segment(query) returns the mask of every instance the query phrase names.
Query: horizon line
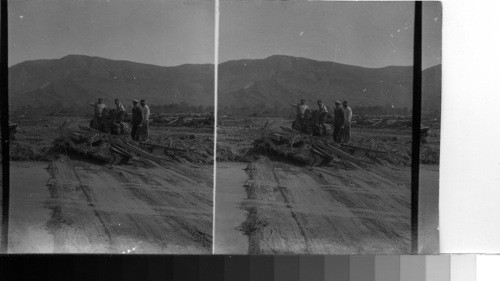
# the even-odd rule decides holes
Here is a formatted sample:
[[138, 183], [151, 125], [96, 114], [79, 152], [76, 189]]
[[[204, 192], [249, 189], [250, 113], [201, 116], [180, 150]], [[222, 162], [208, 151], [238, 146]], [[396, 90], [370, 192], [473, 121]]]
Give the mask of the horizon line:
[[[72, 56], [76, 56], [94, 58], [98, 58], [102, 59], [115, 61], [128, 62], [159, 67], [179, 67], [189, 65], [214, 65], [215, 67], [216, 62], [208, 63], [186, 63], [175, 65], [166, 66], [143, 62], [121, 59], [112, 59], [104, 57], [79, 54], [70, 54], [57, 58], [53, 58], [43, 59], [45, 58], [37, 59], [31, 59], [27, 60], [8, 66], [10, 68], [23, 63], [38, 61], [47, 60], [45, 61], [54, 60], [60, 60], [67, 57]], [[299, 59], [304, 59], [313, 61], [318, 62], [329, 63], [333, 63], [350, 66], [358, 67], [368, 69], [380, 69], [390, 67], [411, 67], [414, 65], [389, 65], [377, 67], [371, 67], [363, 66], [352, 64], [342, 63], [334, 61], [322, 60], [308, 58], [304, 57], [278, 54], [274, 54], [263, 58], [251, 58], [231, 59], [216, 63], [219, 65], [229, 62], [234, 62], [248, 60], [264, 60], [268, 59], [272, 57], [291, 57]], [[423, 71], [427, 69], [441, 65], [443, 63], [439, 63], [426, 67]]]

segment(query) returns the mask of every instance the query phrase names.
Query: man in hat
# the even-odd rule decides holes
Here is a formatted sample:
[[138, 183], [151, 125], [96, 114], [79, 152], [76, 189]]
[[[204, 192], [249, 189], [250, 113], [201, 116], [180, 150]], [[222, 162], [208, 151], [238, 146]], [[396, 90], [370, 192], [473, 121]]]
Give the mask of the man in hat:
[[95, 122], [95, 124], [96, 128], [100, 128], [103, 119], [103, 115], [107, 109], [106, 105], [103, 102], [103, 98], [98, 98], [97, 103], [89, 103], [88, 105], [93, 107], [94, 109], [94, 113], [93, 122]]
[[301, 99], [299, 104], [291, 104], [291, 106], [296, 107], [297, 116], [296, 117], [297, 123], [299, 127], [303, 127], [302, 126], [306, 111], [310, 109], [309, 108], [305, 103], [305, 99]]
[[123, 119], [125, 116], [126, 110], [124, 106], [119, 100], [120, 99], [115, 99], [116, 111], [117, 112], [116, 116], [116, 120], [120, 122], [124, 120]]
[[342, 102], [345, 117], [345, 121], [344, 128], [342, 132], [342, 138], [343, 142], [348, 143], [350, 142], [351, 138], [351, 127], [352, 113], [352, 109], [348, 106], [348, 102], [347, 101], [343, 101], [343, 104]]
[[143, 120], [143, 115], [141, 107], [139, 105], [139, 101], [135, 99], [133, 101], [132, 115], [131, 126], [131, 135], [132, 139], [137, 141], [140, 140], [140, 127], [142, 126]]
[[341, 106], [340, 105], [340, 101], [335, 101], [334, 118], [334, 122], [333, 137], [334, 141], [340, 143], [341, 141], [342, 131], [344, 127], [345, 121], [345, 115], [343, 110]]
[[141, 140], [146, 141], [149, 139], [148, 123], [150, 114], [150, 110], [148, 106], [146, 105], [146, 101], [143, 99], [141, 99], [141, 103], [140, 101], [142, 111], [143, 119], [141, 130]]

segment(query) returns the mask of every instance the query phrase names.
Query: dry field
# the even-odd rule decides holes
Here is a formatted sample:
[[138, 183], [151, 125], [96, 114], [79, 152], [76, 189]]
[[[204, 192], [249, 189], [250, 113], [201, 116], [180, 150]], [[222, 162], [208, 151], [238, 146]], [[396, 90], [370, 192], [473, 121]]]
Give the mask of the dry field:
[[[394, 254], [410, 253], [410, 225], [411, 129], [375, 129], [367, 127], [353, 127], [353, 145], [387, 152], [387, 154], [368, 154], [356, 157], [367, 161], [359, 165], [337, 157], [317, 165], [301, 165], [272, 154], [255, 153], [253, 141], [269, 133], [283, 132], [282, 127], [290, 128], [292, 120], [269, 117], [223, 117], [218, 120], [217, 145], [217, 157], [215, 239], [215, 253], [288, 254]], [[332, 141], [330, 136], [320, 140], [327, 143]], [[243, 247], [234, 245], [243, 243]], [[234, 167], [239, 167], [237, 172]]]
[[[156, 163], [139, 159], [127, 163], [111, 165], [93, 162], [81, 157], [50, 152], [53, 141], [61, 135], [65, 129], [75, 129], [79, 125], [88, 127], [89, 119], [58, 117], [22, 117], [10, 119], [19, 125], [15, 140], [11, 144], [10, 184], [11, 188], [11, 201], [9, 253], [143, 253], [204, 254], [211, 253], [212, 238], [213, 180], [213, 128], [167, 127], [150, 126], [150, 141], [157, 144], [180, 147], [190, 152], [169, 162]], [[159, 151], [148, 151], [154, 154]]]

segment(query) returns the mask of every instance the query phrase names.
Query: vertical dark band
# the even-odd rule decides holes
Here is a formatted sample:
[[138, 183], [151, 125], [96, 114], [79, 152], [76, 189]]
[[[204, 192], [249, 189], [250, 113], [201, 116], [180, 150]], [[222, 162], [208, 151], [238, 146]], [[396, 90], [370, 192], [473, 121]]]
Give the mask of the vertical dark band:
[[0, 253], [7, 253], [8, 235], [9, 226], [8, 222], [9, 214], [9, 200], [10, 196], [9, 187], [9, 133], [8, 110], [8, 59], [7, 55], [8, 49], [8, 42], [7, 0], [0, 0], [0, 29], [0, 79], [0, 110], [1, 116], [0, 120], [1, 124], [1, 132], [2, 164], [2, 212], [0, 249]]
[[414, 44], [413, 80], [413, 91], [412, 134], [412, 163], [411, 194], [411, 244], [412, 254], [418, 254], [419, 243], [418, 230], [419, 206], [419, 175], [420, 153], [420, 142], [421, 106], [422, 84], [422, 1], [415, 1]]

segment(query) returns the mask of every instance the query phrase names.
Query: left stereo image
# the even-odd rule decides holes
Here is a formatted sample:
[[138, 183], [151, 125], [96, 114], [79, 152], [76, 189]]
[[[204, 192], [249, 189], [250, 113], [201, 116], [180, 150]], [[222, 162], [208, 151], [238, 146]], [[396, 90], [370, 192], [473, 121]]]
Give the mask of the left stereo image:
[[61, 0], [39, 1], [17, 0], [8, 2], [8, 87], [10, 143], [10, 195], [8, 199], [8, 232], [8, 253], [212, 254], [214, 135], [214, 87], [215, 1], [69, 1]]

